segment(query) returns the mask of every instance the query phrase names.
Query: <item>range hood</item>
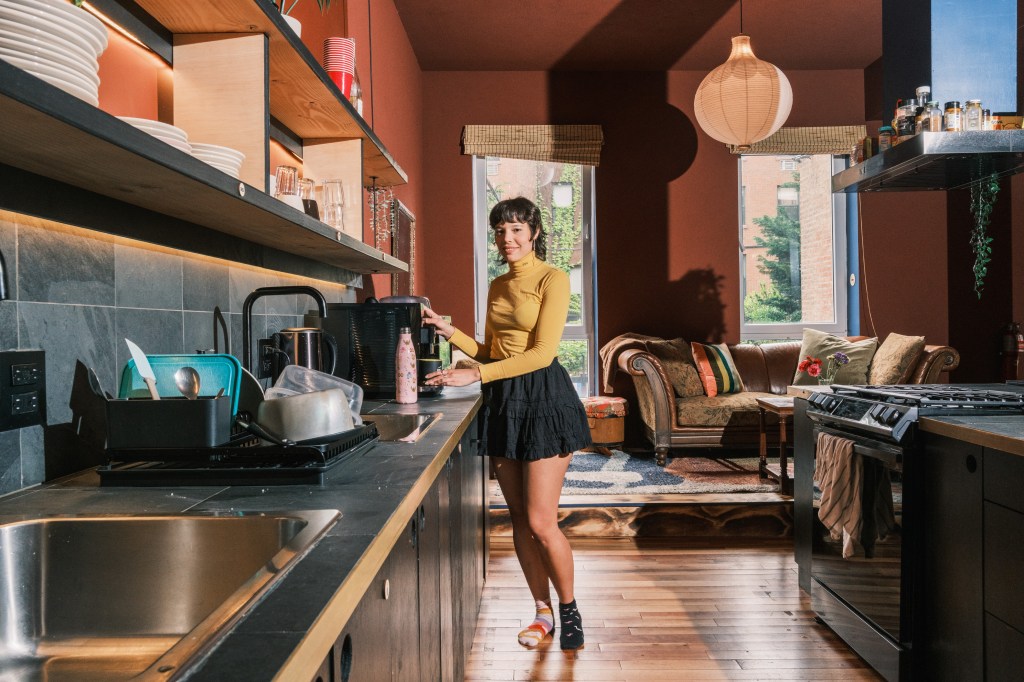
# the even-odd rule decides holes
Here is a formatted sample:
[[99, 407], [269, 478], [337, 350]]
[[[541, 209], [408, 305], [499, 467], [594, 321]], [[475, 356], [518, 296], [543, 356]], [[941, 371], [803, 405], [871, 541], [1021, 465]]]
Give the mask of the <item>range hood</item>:
[[955, 132], [929, 132], [921, 133], [876, 156], [834, 175], [832, 179], [832, 191], [850, 193], [869, 191], [898, 191], [962, 189], [994, 173], [1002, 177], [1024, 171], [1024, 130], [1010, 130]]

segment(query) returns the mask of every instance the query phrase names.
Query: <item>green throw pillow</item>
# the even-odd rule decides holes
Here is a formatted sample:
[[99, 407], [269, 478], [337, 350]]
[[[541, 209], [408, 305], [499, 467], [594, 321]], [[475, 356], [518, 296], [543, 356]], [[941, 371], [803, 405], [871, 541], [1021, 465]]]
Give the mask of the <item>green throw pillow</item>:
[[[878, 341], [875, 337], [855, 342], [813, 329], [804, 329], [799, 356], [799, 362], [808, 356], [820, 359], [824, 367], [827, 363], [826, 357], [838, 351], [849, 356], [849, 363], [839, 368], [833, 383], [840, 384], [861, 385], [866, 384], [869, 367], [878, 345]], [[797, 369], [793, 381], [793, 385], [815, 385], [819, 379]]]

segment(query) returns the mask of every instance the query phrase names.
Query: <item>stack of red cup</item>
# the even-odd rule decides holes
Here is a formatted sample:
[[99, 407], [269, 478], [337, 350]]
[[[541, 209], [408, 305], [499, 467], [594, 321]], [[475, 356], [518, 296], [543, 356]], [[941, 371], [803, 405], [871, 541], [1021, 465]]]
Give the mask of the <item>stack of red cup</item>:
[[347, 99], [350, 95], [354, 76], [355, 46], [354, 40], [343, 37], [330, 37], [324, 40], [323, 49], [323, 66], [331, 78]]

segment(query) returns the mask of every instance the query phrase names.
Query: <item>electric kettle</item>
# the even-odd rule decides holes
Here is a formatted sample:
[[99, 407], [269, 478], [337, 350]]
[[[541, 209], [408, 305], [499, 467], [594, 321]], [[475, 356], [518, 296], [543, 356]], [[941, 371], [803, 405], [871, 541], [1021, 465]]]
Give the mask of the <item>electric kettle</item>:
[[272, 344], [279, 353], [275, 353], [274, 377], [288, 364], [296, 365], [330, 374], [334, 372], [338, 356], [338, 347], [334, 336], [319, 329], [310, 327], [285, 328], [271, 335]]

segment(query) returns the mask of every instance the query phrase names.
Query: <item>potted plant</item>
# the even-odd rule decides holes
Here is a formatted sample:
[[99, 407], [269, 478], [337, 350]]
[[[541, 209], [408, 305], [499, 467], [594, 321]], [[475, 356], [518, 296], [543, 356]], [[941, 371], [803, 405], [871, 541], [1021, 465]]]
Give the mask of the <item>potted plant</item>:
[[[301, 37], [301, 23], [289, 14], [296, 7], [300, 0], [273, 0], [276, 7], [278, 8], [286, 22], [295, 33], [297, 37]], [[316, 0], [318, 6], [322, 14], [330, 8], [331, 0]]]

